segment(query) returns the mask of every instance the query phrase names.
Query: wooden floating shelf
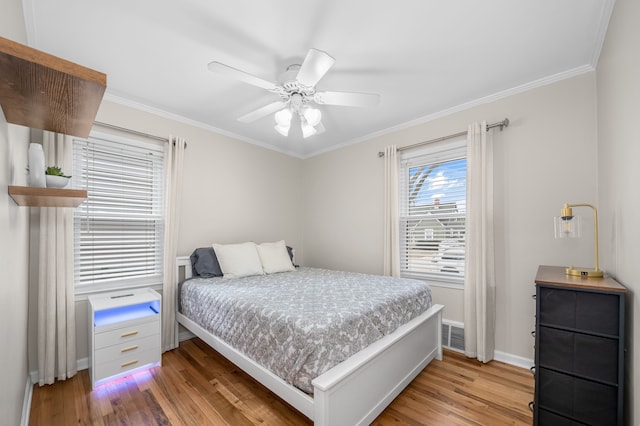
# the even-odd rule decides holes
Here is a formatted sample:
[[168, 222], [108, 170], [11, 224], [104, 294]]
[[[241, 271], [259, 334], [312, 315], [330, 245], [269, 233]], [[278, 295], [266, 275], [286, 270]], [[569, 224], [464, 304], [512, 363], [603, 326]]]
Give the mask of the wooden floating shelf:
[[8, 186], [8, 192], [11, 197], [18, 205], [36, 207], [70, 207], [74, 208], [80, 205], [87, 197], [87, 190], [68, 189], [14, 186]]
[[0, 37], [0, 103], [7, 122], [33, 128], [46, 130], [84, 138], [88, 137], [106, 88], [106, 74], [99, 72], [4, 38]]

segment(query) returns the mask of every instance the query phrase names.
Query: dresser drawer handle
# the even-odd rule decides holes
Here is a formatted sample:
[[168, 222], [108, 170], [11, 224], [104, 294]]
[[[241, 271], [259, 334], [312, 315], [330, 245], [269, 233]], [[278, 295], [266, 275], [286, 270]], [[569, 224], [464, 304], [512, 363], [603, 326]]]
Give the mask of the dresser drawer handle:
[[121, 334], [121, 337], [126, 337], [138, 334], [140, 332], [136, 331], [133, 331], [129, 332]]
[[133, 345], [135, 346], [131, 346], [126, 348], [121, 349], [121, 352], [126, 352], [137, 349], [140, 346], [136, 345]]
[[139, 362], [138, 360], [132, 360], [134, 361], [130, 361], [120, 365], [122, 366], [120, 367], [124, 367], [135, 364]]
[[534, 401], [532, 401], [528, 403], [528, 407], [531, 412], [534, 412], [535, 405]]

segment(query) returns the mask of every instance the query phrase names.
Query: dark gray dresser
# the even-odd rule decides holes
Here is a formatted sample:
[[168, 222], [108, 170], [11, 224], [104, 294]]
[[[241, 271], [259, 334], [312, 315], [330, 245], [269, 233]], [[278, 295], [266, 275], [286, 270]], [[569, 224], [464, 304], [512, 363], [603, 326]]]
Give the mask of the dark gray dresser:
[[611, 277], [589, 278], [566, 276], [564, 267], [550, 266], [540, 266], [536, 276], [535, 378], [534, 413], [534, 424], [543, 426], [586, 425], [624, 425], [624, 416], [625, 298], [626, 289]]

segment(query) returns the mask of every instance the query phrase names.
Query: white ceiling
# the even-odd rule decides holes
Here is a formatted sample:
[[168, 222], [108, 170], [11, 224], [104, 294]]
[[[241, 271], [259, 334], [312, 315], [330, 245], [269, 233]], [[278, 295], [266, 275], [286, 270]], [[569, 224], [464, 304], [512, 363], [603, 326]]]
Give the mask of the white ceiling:
[[[107, 99], [136, 106], [213, 129], [227, 135], [303, 158], [428, 119], [440, 113], [476, 103], [482, 99], [588, 71], [595, 67], [614, 0], [372, 0], [179, 0], [23, 0], [29, 41], [33, 47], [106, 73], [108, 77]], [[372, 92], [381, 94], [380, 105], [371, 109], [321, 105], [326, 133], [303, 139], [276, 133], [272, 115], [246, 125], [235, 119], [280, 98], [268, 91], [209, 72], [206, 64], [215, 60], [275, 82], [289, 64], [300, 63], [310, 47], [326, 51], [336, 59], [335, 65], [316, 86], [317, 90]]]

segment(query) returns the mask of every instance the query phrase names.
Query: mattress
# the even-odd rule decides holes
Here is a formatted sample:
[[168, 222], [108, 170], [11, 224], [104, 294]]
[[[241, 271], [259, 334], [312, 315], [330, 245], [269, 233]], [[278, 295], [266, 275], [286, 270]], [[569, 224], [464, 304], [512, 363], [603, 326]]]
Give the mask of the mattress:
[[229, 279], [219, 278], [193, 278], [184, 282], [180, 289], [180, 308], [182, 313], [208, 331], [294, 386], [309, 394], [313, 392], [312, 380], [380, 338], [395, 331], [398, 327], [416, 317], [432, 305], [430, 289], [426, 283], [416, 280], [302, 267], [295, 271], [266, 275]]

